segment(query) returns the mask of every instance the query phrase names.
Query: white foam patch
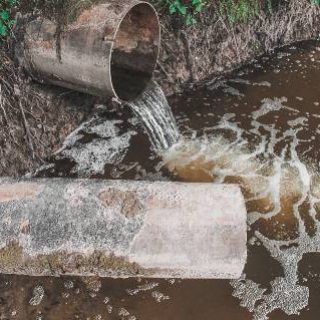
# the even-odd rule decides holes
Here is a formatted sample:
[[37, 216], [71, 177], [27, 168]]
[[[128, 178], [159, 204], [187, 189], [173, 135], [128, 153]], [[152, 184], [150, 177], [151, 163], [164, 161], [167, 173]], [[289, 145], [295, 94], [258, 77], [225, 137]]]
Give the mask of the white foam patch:
[[29, 302], [30, 305], [33, 306], [38, 306], [42, 301], [44, 297], [45, 293], [44, 289], [40, 284], [33, 289], [33, 295]]
[[166, 300], [170, 300], [170, 297], [166, 295], [161, 292], [157, 291], [153, 291], [151, 295], [155, 300], [158, 303], [160, 303]]
[[[75, 162], [76, 166], [71, 171], [83, 177], [89, 177], [95, 174], [103, 174], [106, 165], [120, 163], [124, 158], [129, 147], [132, 136], [136, 135], [136, 131], [129, 130], [124, 133], [120, 134], [119, 125], [123, 122], [119, 120], [103, 120], [95, 117], [84, 123], [67, 137], [61, 149], [56, 154], [57, 158], [66, 158]], [[88, 135], [94, 135], [92, 141], [84, 143], [80, 142]]]
[[263, 99], [261, 107], [256, 111], [252, 112], [253, 119], [256, 120], [268, 114], [268, 113], [278, 111], [282, 109], [286, 108], [284, 104], [285, 103], [288, 101], [286, 97], [281, 97], [283, 98], [276, 98], [272, 99], [268, 98]]
[[151, 283], [146, 283], [137, 287], [138, 288], [132, 289], [128, 289], [126, 290], [129, 295], [136, 295], [141, 292], [149, 291], [159, 286], [159, 283], [155, 282], [149, 282]]

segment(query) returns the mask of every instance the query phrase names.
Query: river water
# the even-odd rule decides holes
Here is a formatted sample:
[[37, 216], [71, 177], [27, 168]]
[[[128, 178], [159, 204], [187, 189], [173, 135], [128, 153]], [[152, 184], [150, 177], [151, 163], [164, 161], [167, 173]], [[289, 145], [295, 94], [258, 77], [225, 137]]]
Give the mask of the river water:
[[320, 308], [320, 183], [319, 152], [320, 130], [320, 42], [305, 42], [281, 49], [242, 68], [226, 78], [206, 82], [200, 87], [169, 98], [182, 137], [180, 141], [159, 155], [148, 139], [148, 133], [130, 110], [97, 106], [96, 115], [85, 123], [67, 139], [62, 148], [52, 158], [50, 164], [38, 172], [38, 176], [71, 176], [132, 179], [221, 182], [240, 184], [245, 195], [248, 212], [248, 261], [242, 278], [236, 281], [216, 280], [125, 280], [65, 278], [58, 279], [0, 276], [0, 311], [3, 319], [139, 319], [143, 320], [246, 319], [318, 319]]

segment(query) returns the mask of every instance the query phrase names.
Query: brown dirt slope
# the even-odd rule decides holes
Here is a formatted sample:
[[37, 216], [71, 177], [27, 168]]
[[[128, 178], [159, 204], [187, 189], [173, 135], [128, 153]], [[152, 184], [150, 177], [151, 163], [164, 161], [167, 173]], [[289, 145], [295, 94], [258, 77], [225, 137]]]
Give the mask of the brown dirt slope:
[[88, 97], [85, 99], [78, 94], [49, 86], [42, 86], [34, 83], [24, 75], [14, 63], [7, 52], [5, 43], [1, 41], [0, 46], [0, 176], [18, 176], [36, 168], [57, 148], [69, 132], [76, 128], [83, 120], [90, 108], [92, 98]]
[[286, 6], [274, 11], [273, 15], [267, 15], [263, 12], [250, 22], [231, 26], [227, 19], [220, 16], [218, 12], [218, 1], [212, 1], [208, 8], [200, 15], [198, 25], [180, 30], [175, 29], [171, 19], [166, 17], [162, 18], [163, 32], [163, 45], [157, 78], [168, 94], [180, 89], [187, 83], [200, 81], [205, 79], [209, 76], [218, 76], [238, 67], [247, 62], [277, 47], [289, 44], [293, 42], [320, 37], [320, 6], [312, 4], [310, 0], [288, 0]]

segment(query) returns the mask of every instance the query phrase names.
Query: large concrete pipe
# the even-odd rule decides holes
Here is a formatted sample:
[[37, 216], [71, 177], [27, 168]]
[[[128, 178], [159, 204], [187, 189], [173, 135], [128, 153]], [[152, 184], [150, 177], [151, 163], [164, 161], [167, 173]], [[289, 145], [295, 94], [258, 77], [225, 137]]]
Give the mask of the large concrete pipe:
[[68, 88], [104, 97], [115, 97], [120, 100], [127, 101], [134, 100], [142, 93], [151, 79], [157, 61], [160, 44], [160, 27], [157, 13], [149, 3], [136, 0], [106, 0], [105, 3], [101, 3], [81, 12], [74, 21], [63, 27], [63, 30], [59, 33], [60, 27], [52, 21], [41, 18], [28, 22], [21, 50], [21, 44], [16, 52], [19, 62], [35, 79]]
[[238, 278], [242, 273], [246, 259], [246, 211], [243, 197], [238, 186], [197, 183], [145, 182], [48, 179], [18, 181], [9, 179], [0, 179], [0, 273], [40, 276], [79, 275], [95, 275], [106, 277], [197, 278]]

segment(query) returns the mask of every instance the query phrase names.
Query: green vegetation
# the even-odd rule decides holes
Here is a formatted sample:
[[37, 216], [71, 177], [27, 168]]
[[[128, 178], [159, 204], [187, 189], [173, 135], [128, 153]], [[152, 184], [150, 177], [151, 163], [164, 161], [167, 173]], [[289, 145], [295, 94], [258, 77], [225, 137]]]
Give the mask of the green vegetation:
[[182, 17], [186, 25], [193, 25], [197, 22], [196, 18], [197, 14], [198, 14], [203, 11], [204, 7], [206, 6], [206, 2], [203, 0], [153, 0], [154, 4], [155, 3], [159, 6], [167, 10], [171, 14], [175, 14]]
[[[273, 0], [217, 0], [217, 6], [219, 14], [222, 18], [227, 18], [228, 22], [232, 25], [239, 23], [246, 23], [259, 14], [262, 9], [269, 13], [273, 12]], [[197, 20], [197, 15], [205, 9], [207, 3], [203, 0], [153, 0], [154, 3], [169, 13], [182, 17], [186, 25], [194, 25]], [[320, 0], [312, 0], [315, 1], [320, 1]]]
[[[61, 23], [65, 16], [64, 12], [68, 12], [68, 19], [78, 11], [84, 7], [89, 6], [98, 0], [0, 0], [0, 37], [7, 36], [14, 22], [12, 11], [19, 3], [19, 9], [23, 10], [28, 7], [29, 12], [31, 7], [41, 13], [46, 17], [53, 18]], [[253, 19], [262, 12], [267, 14], [271, 14], [280, 7], [285, 5], [288, 1], [284, 0], [215, 0], [218, 13], [220, 17], [227, 20], [230, 25], [235, 25], [239, 23], [247, 23]], [[196, 24], [198, 15], [205, 10], [212, 1], [204, 0], [150, 0], [159, 9], [168, 14], [174, 15], [181, 18], [187, 26]], [[309, 0], [316, 5], [320, 5], [320, 0]]]
[[4, 36], [8, 35], [9, 32], [14, 23], [15, 22], [13, 18], [12, 19], [11, 11], [17, 4], [17, 0], [2, 0], [0, 4], [0, 36]]
[[253, 18], [259, 13], [260, 9], [260, 0], [220, 0], [218, 7], [219, 15], [223, 17], [226, 16], [229, 23], [232, 25], [239, 23], [243, 23], [247, 22]]
[[[269, 15], [281, 7], [285, 7], [288, 1], [284, 0], [216, 0], [217, 4], [217, 9], [220, 17], [226, 18], [230, 25], [235, 25], [239, 23], [247, 23], [261, 13]], [[203, 0], [153, 0], [151, 1], [168, 13], [182, 17], [186, 25], [194, 25], [197, 20], [197, 15], [205, 9], [210, 2]], [[320, 0], [309, 0], [314, 4], [320, 5]]]

